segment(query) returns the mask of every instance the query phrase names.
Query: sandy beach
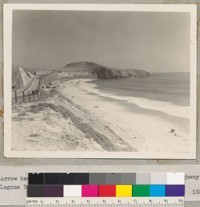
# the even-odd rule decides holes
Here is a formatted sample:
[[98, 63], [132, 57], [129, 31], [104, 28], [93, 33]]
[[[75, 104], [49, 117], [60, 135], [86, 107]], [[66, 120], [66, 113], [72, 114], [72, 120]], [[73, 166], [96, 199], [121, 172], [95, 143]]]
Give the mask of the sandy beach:
[[[177, 109], [172, 104], [149, 101], [139, 98], [122, 97], [105, 93], [97, 89], [90, 79], [77, 79], [75, 80], [70, 80], [60, 83], [55, 95], [44, 100], [28, 103], [24, 103], [13, 106], [12, 121], [12, 150], [31, 151], [31, 150], [40, 151], [83, 151], [144, 152], [170, 152], [185, 153], [189, 152], [189, 132], [185, 126], [187, 125], [187, 110]], [[176, 116], [172, 116], [173, 111], [177, 111]], [[169, 109], [166, 112], [165, 108]]]
[[[82, 108], [87, 111], [87, 114], [97, 118], [115, 133], [119, 137], [129, 145], [133, 149], [140, 152], [163, 152], [161, 151], [170, 152], [189, 152], [189, 132], [185, 127], [187, 122], [183, 117], [188, 117], [188, 108], [180, 108], [177, 110], [172, 104], [165, 108], [170, 108], [169, 113], [161, 112], [162, 104], [160, 108], [156, 106], [146, 110], [144, 98], [142, 104], [139, 108], [138, 106], [138, 98], [134, 105], [134, 99], [130, 101], [122, 100], [127, 98], [114, 96], [100, 92], [90, 82], [90, 80], [71, 80], [63, 83], [60, 90], [63, 95]], [[170, 115], [174, 112], [174, 116]], [[108, 134], [107, 138], [110, 139]], [[168, 106], [167, 103], [164, 104]]]

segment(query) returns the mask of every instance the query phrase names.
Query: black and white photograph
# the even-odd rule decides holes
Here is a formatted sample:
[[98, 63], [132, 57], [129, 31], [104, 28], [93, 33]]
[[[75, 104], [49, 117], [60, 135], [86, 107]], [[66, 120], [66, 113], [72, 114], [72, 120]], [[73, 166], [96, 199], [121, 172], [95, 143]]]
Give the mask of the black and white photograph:
[[36, 5], [17, 5], [13, 4], [4, 6], [4, 78], [5, 116], [4, 129], [5, 157], [52, 157], [75, 158], [135, 158], [158, 159], [195, 159], [196, 155], [196, 7], [192, 5], [70, 5]]

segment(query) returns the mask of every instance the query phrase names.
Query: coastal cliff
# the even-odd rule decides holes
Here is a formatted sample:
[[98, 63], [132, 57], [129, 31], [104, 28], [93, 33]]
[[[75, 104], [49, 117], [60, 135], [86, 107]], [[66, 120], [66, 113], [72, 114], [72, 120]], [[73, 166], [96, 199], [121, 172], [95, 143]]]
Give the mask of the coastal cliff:
[[[47, 85], [52, 82], [55, 81], [65, 79], [83, 78], [96, 79], [110, 79], [131, 78], [145, 78], [150, 76], [150, 73], [143, 70], [135, 69], [117, 69], [104, 66], [96, 63], [84, 61], [80, 61], [82, 62], [76, 62], [68, 64], [62, 68], [53, 70], [55, 72], [49, 74], [51, 75], [47, 75], [43, 76], [43, 80], [46, 84]], [[22, 87], [23, 83], [20, 72], [19, 68], [21, 67], [17, 66], [14, 66], [13, 64], [12, 71], [12, 86], [16, 89]], [[43, 75], [52, 70], [50, 69], [44, 69], [24, 68], [23, 66], [23, 69], [27, 74], [28, 75], [32, 76], [37, 75]]]
[[80, 78], [88, 78], [107, 79], [111, 79], [126, 78], [135, 77], [139, 78], [148, 77], [150, 76], [150, 73], [143, 70], [133, 69], [116, 69], [107, 67], [96, 63], [83, 61], [81, 62], [72, 63], [68, 64], [60, 70], [59, 71], [62, 75], [63, 76], [73, 78], [73, 77]]

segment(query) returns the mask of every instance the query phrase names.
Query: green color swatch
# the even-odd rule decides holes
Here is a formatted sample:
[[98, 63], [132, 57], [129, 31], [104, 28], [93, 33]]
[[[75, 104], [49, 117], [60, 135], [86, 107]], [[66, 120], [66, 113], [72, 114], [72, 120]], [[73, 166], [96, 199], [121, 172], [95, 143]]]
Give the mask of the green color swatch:
[[150, 195], [150, 185], [133, 185], [132, 189], [132, 193], [133, 197], [149, 197]]

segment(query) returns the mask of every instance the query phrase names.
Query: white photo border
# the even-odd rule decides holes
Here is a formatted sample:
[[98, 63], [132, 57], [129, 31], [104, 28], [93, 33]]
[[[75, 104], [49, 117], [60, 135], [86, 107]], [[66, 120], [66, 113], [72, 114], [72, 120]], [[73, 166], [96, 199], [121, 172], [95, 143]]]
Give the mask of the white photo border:
[[[3, 33], [4, 37], [3, 41], [4, 47], [4, 156], [8, 157], [27, 158], [104, 158], [149, 159], [196, 159], [196, 149], [197, 107], [197, 50], [196, 52], [197, 44], [197, 6], [194, 4], [132, 4], [4, 4], [4, 20]], [[12, 60], [12, 14], [13, 10], [54, 10], [89, 11], [127, 11], [150, 12], [187, 12], [191, 14], [190, 23], [190, 153], [184, 153], [148, 152], [104, 152], [60, 151], [11, 151], [11, 146], [12, 102], [11, 86]]]

